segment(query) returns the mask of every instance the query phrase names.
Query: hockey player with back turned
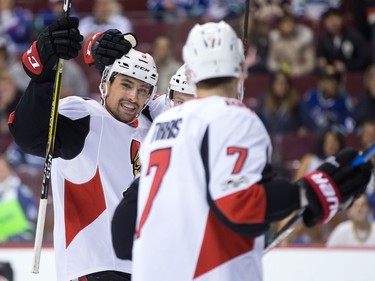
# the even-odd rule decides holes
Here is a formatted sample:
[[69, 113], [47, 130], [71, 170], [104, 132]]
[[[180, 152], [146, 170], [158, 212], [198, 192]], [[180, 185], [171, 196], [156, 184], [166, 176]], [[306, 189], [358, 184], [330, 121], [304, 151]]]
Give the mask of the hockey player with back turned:
[[[140, 169], [138, 150], [151, 124], [150, 116], [154, 117], [168, 107], [165, 98], [153, 100], [158, 76], [153, 58], [132, 48], [132, 44], [117, 30], [110, 30], [93, 36], [87, 43], [84, 50], [85, 60], [103, 72], [100, 87], [102, 102], [72, 96], [60, 100], [54, 156], [52, 166], [52, 180], [54, 215], [54, 243], [57, 277], [57, 281], [82, 280], [130, 280], [131, 261], [117, 259], [112, 247], [110, 224], [115, 209], [121, 199], [124, 188], [130, 184]], [[23, 56], [24, 68], [32, 79], [16, 110], [10, 117], [9, 128], [16, 141], [25, 152], [40, 156], [45, 154], [55, 72], [53, 68], [58, 58], [71, 59], [76, 57], [81, 47], [82, 37], [78, 31], [78, 18], [63, 18], [54, 23], [39, 35], [38, 39]], [[140, 113], [147, 105], [149, 109], [148, 117]]]
[[183, 48], [183, 58], [188, 70], [188, 75], [196, 85], [198, 98], [163, 113], [155, 119], [140, 149], [142, 167], [139, 184], [137, 227], [133, 250], [133, 281], [186, 281], [190, 280], [209, 281], [262, 281], [262, 254], [264, 246], [264, 234], [271, 222], [282, 219], [295, 210], [305, 207], [304, 223], [309, 226], [329, 221], [339, 208], [363, 193], [371, 174], [372, 164], [368, 162], [356, 168], [350, 168], [350, 161], [359, 154], [357, 150], [347, 149], [328, 159], [316, 170], [295, 182], [276, 176], [270, 167], [271, 143], [265, 128], [258, 117], [241, 103], [244, 74], [244, 57], [242, 43], [228, 24], [222, 22], [196, 25], [190, 32]]

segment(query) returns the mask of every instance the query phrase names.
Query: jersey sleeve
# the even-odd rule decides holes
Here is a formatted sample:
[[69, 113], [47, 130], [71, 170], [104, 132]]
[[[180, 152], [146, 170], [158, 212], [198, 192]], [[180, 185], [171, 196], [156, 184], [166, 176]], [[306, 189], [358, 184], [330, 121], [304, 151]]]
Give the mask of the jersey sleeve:
[[233, 114], [226, 114], [222, 118], [217, 119], [210, 123], [208, 130], [209, 166], [210, 164], [209, 173], [210, 178], [209, 185], [209, 193], [215, 205], [219, 210], [229, 221], [239, 224], [263, 223], [265, 215], [266, 203], [266, 198], [264, 190], [259, 183], [262, 179], [262, 173], [270, 159], [271, 151], [271, 145], [269, 137], [263, 125], [255, 114], [243, 114], [239, 115], [235, 110]]
[[151, 118], [153, 120], [160, 114], [165, 111], [171, 108], [171, 106], [169, 100], [168, 100], [166, 95], [158, 95], [154, 97], [154, 99], [149, 102], [148, 105]]
[[224, 114], [209, 124], [202, 146], [202, 156], [206, 171], [208, 200], [210, 208], [223, 223], [240, 234], [248, 236], [257, 236], [265, 232], [273, 221], [284, 218], [299, 207], [299, 195], [297, 186], [285, 179], [279, 177], [273, 172], [270, 164], [271, 152], [271, 142], [267, 132], [260, 120], [254, 113], [246, 114], [240, 114], [234, 111], [232, 115], [228, 110], [228, 114]]
[[[39, 83], [31, 81], [15, 110], [9, 117], [8, 125], [11, 133], [15, 141], [24, 152], [42, 157], [45, 157], [46, 151], [52, 102], [53, 84], [49, 82], [43, 83]], [[75, 108], [73, 116], [66, 115], [67, 110], [62, 109], [68, 107], [62, 99], [60, 102], [55, 143], [54, 157], [62, 157], [66, 159], [70, 159], [76, 156], [81, 150], [89, 130], [89, 122], [90, 118], [88, 114], [81, 111], [78, 115], [79, 108]]]

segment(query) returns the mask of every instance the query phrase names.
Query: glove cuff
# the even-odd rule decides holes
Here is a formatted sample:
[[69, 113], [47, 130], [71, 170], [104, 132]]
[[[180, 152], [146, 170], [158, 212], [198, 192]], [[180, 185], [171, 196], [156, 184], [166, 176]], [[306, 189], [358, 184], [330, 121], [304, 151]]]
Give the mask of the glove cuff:
[[94, 64], [95, 60], [93, 54], [93, 48], [94, 44], [96, 41], [104, 32], [98, 32], [89, 38], [86, 42], [84, 48], [84, 53], [83, 51], [84, 56], [84, 60], [86, 64], [90, 65]]
[[[309, 186], [320, 203], [322, 210], [322, 215], [320, 223], [325, 223], [329, 221], [338, 211], [340, 205], [342, 201], [341, 196], [339, 190], [334, 182], [331, 177], [327, 174], [319, 170], [317, 170], [305, 175], [303, 179], [307, 182]], [[314, 195], [307, 191], [306, 193], [309, 203], [311, 199], [314, 200], [310, 197]]]
[[22, 62], [25, 68], [30, 72], [32, 76], [39, 76], [42, 72], [44, 67], [42, 63], [41, 62], [40, 56], [37, 47], [37, 41], [34, 41], [31, 47], [23, 54], [22, 58]]

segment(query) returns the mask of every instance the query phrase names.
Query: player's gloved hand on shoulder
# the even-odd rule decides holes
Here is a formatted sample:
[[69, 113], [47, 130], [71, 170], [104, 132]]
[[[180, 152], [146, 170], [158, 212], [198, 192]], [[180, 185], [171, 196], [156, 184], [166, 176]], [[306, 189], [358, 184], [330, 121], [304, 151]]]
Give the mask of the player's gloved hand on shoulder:
[[31, 78], [36, 81], [53, 81], [56, 73], [55, 65], [56, 65], [58, 58], [68, 60], [77, 57], [79, 52], [82, 48], [81, 43], [83, 41], [83, 37], [78, 30], [79, 20], [75, 17], [64, 18], [66, 17], [56, 20], [41, 33], [39, 35], [37, 39], [28, 50], [24, 53], [22, 58], [24, 69]]
[[120, 58], [124, 55], [128, 53], [130, 49], [136, 47], [137, 43], [137, 40], [133, 33], [122, 34], [119, 30], [115, 29], [110, 29], [104, 32], [100, 32], [95, 34], [88, 39], [84, 47], [84, 58], [85, 62], [89, 65], [94, 65], [101, 73], [105, 68], [107, 66], [113, 64], [116, 59]]
[[359, 154], [358, 150], [348, 148], [341, 151], [335, 156], [327, 158], [323, 164], [318, 167], [316, 171], [311, 172], [296, 182], [306, 194], [302, 196], [302, 203], [304, 200], [307, 204], [303, 219], [306, 226], [312, 226], [318, 223], [327, 223], [339, 210], [348, 208], [357, 197], [364, 193], [367, 185], [370, 179], [373, 166], [371, 162], [369, 161], [359, 166], [352, 168], [351, 165], [352, 160]]

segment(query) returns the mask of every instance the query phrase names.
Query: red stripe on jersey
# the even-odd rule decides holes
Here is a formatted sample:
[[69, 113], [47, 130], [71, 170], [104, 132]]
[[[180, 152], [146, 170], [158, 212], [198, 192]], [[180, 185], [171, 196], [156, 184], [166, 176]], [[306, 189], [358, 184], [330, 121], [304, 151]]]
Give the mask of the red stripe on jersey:
[[138, 118], [136, 118], [131, 121], [132, 122], [127, 123], [128, 125], [134, 128], [137, 128], [139, 124]]
[[254, 238], [243, 237], [221, 223], [214, 213], [210, 211], [208, 217], [204, 237], [201, 248], [195, 272], [194, 279], [199, 277], [209, 271], [234, 258], [252, 250], [254, 245]]
[[64, 186], [65, 186], [64, 203], [65, 230], [66, 240], [66, 249], [79, 232], [94, 221], [106, 209], [106, 205], [100, 175], [98, 167], [95, 174], [91, 180], [81, 184], [75, 184], [65, 179]]
[[13, 112], [15, 111], [11, 112], [8, 118], [8, 124], [12, 124], [14, 122], [15, 116], [15, 112]]
[[266, 211], [266, 194], [263, 185], [255, 184], [250, 187], [246, 189], [229, 195], [219, 199], [215, 200], [215, 204], [220, 210], [231, 222], [236, 223], [263, 223]]

